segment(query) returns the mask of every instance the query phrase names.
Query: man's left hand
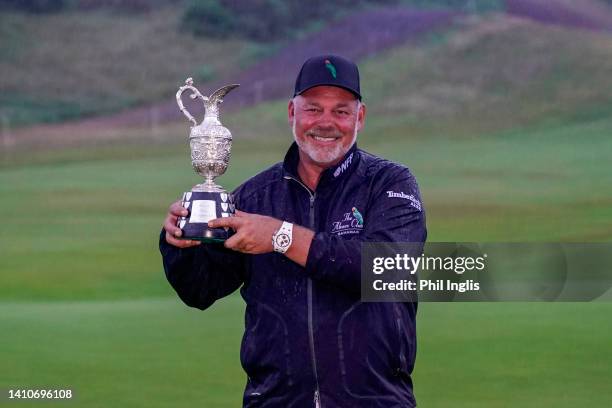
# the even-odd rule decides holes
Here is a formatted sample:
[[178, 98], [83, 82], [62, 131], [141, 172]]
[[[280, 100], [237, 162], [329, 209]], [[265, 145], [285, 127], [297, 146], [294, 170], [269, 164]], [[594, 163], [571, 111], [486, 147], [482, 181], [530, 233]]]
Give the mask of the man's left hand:
[[236, 210], [235, 216], [215, 219], [208, 222], [208, 227], [215, 228], [229, 227], [237, 232], [223, 243], [225, 247], [240, 252], [250, 254], [261, 254], [273, 251], [272, 238], [273, 234], [281, 227], [283, 221], [267, 216], [248, 213]]

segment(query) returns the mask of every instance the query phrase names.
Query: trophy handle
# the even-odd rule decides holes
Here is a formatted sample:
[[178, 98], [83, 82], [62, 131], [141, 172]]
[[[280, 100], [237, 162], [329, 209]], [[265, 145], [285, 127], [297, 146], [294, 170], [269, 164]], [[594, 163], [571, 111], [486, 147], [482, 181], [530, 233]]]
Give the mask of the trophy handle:
[[177, 103], [182, 113], [186, 116], [188, 120], [192, 122], [195, 127], [197, 124], [197, 122], [194, 118], [184, 106], [181, 97], [184, 92], [191, 89], [192, 93], [188, 96], [192, 99], [200, 98], [204, 102], [205, 106], [208, 101], [208, 98], [202, 95], [193, 85], [193, 80], [191, 77], [186, 79], [185, 85], [180, 87], [176, 94]]

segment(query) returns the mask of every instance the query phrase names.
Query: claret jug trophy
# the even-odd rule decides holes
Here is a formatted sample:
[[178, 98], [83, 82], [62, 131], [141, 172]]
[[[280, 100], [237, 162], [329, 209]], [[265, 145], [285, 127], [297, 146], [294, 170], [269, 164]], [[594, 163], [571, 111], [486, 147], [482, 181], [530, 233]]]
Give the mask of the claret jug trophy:
[[[194, 87], [192, 78], [188, 78], [176, 94], [177, 103], [181, 111], [193, 125], [191, 128], [189, 138], [191, 154], [191, 160], [194, 171], [204, 178], [204, 182], [193, 187], [191, 191], [183, 193], [182, 204], [188, 211], [188, 215], [177, 219], [177, 225], [183, 233], [181, 238], [206, 242], [222, 242], [229, 238], [234, 231], [226, 228], [209, 228], [207, 222], [215, 218], [234, 216], [235, 206], [233, 196], [222, 187], [215, 183], [215, 178], [225, 173], [229, 163], [232, 139], [232, 135], [229, 130], [222, 125], [219, 119], [219, 106], [228, 93], [240, 85], [234, 84], [224, 86], [214, 92], [209, 96], [204, 96]], [[204, 103], [205, 113], [203, 121], [199, 124], [184, 106], [181, 97], [185, 91], [191, 91], [190, 98], [200, 100]]]

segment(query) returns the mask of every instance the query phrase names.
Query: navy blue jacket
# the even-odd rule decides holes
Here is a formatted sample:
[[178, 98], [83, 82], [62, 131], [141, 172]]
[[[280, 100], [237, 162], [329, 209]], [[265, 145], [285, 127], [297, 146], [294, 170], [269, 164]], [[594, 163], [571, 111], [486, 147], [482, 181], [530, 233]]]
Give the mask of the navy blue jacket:
[[206, 309], [216, 301], [238, 289], [246, 302], [245, 330], [240, 355], [242, 365], [248, 376], [243, 402], [245, 407], [412, 407], [416, 405], [413, 395], [411, 378], [416, 352], [416, 303], [360, 303], [360, 246], [362, 241], [391, 241], [424, 242], [426, 238], [425, 218], [416, 181], [406, 167], [374, 156], [353, 146], [340, 163], [324, 172], [315, 191], [309, 190], [297, 177], [298, 149], [294, 142], [282, 163], [277, 164], [248, 180], [235, 191], [237, 209], [270, 216], [310, 228], [316, 233], [304, 268], [280, 254], [246, 255], [228, 250], [218, 243], [180, 250], [166, 243], [162, 230], [160, 246], [167, 278], [182, 300], [189, 306]]

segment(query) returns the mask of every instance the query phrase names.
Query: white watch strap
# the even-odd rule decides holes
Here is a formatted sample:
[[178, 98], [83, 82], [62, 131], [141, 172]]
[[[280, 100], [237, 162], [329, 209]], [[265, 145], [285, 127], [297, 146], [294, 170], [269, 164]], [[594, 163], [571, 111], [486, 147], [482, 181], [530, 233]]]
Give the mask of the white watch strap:
[[274, 234], [272, 238], [273, 248], [275, 252], [284, 253], [288, 250], [292, 243], [292, 236], [293, 224], [288, 222], [284, 221], [278, 231]]

